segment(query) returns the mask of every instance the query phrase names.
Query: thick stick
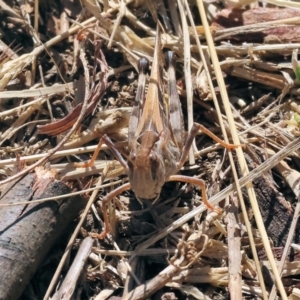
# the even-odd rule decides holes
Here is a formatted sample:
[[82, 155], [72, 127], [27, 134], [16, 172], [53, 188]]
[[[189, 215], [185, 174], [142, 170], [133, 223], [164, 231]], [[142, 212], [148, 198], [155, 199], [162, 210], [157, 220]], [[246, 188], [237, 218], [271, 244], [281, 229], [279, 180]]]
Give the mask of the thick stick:
[[[81, 197], [77, 197], [66, 198], [63, 202], [59, 201], [50, 201], [37, 204], [33, 203], [28, 205], [1, 207], [0, 212], [0, 267], [1, 271], [0, 278], [0, 299], [8, 299], [13, 300], [19, 298], [27, 284], [57, 239], [65, 229], [74, 219], [79, 213], [85, 203]], [[62, 182], [54, 179], [39, 178], [35, 173], [30, 173], [10, 187], [0, 201], [0, 203], [14, 203], [50, 197], [70, 193], [71, 189]]]

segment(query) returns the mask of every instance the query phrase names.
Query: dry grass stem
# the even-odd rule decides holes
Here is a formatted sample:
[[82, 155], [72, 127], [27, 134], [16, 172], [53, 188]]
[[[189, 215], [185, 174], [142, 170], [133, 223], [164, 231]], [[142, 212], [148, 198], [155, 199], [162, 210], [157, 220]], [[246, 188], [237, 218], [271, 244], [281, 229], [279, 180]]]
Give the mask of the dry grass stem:
[[[41, 165], [70, 188], [68, 193], [55, 197], [27, 198], [17, 203], [0, 203], [0, 210], [8, 206], [13, 210], [22, 205], [59, 203], [63, 207], [66, 198], [78, 195], [87, 200], [85, 209], [45, 260], [30, 284], [37, 289], [28, 288], [21, 297], [28, 299], [72, 298], [85, 299], [107, 299], [113, 297], [128, 299], [162, 298], [233, 299], [298, 299], [299, 251], [299, 213], [300, 83], [300, 14], [298, 1], [276, 0], [257, 1], [253, 0], [187, 1], [102, 0], [17, 2], [0, 0], [0, 197], [23, 176], [35, 173], [36, 167]], [[155, 200], [137, 199], [135, 182], [143, 182], [142, 195], [159, 195]], [[89, 244], [74, 274], [72, 269], [76, 264], [75, 255], [86, 240]], [[204, 126], [188, 139], [189, 148], [184, 148], [188, 132], [196, 122]], [[108, 219], [111, 229], [109, 236], [99, 235]], [[203, 203], [206, 196], [214, 208], [211, 212]], [[157, 189], [163, 185], [160, 193], [150, 191], [152, 182]], [[165, 55], [170, 49], [175, 54], [173, 61]], [[59, 277], [71, 284], [59, 286]], [[86, 164], [91, 157], [95, 158], [94, 164]], [[23, 211], [17, 221], [23, 218]]]

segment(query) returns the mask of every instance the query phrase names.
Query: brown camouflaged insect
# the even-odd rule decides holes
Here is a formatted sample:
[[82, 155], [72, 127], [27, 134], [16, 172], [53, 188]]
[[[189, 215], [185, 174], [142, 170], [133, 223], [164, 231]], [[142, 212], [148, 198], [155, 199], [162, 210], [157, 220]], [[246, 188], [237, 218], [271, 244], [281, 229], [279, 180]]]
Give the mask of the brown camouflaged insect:
[[163, 90], [163, 64], [160, 31], [158, 25], [156, 38], [154, 56], [147, 95], [145, 96], [146, 73], [148, 66], [148, 62], [146, 58], [139, 59], [139, 70], [138, 87], [136, 96], [129, 123], [128, 136], [128, 143], [129, 155], [127, 163], [106, 134], [102, 137], [92, 158], [88, 163], [81, 164], [81, 163], [76, 164], [77, 167], [88, 167], [93, 165], [103, 143], [107, 145], [124, 168], [129, 177], [129, 182], [117, 188], [111, 192], [102, 199], [102, 208], [105, 224], [105, 228], [101, 234], [92, 234], [100, 239], [104, 238], [110, 230], [110, 225], [107, 213], [106, 205], [116, 196], [128, 189], [132, 189], [138, 199], [142, 201], [144, 199], [157, 199], [165, 182], [170, 181], [179, 181], [189, 183], [201, 187], [202, 191], [202, 199], [205, 205], [212, 210], [216, 208], [208, 202], [206, 194], [205, 182], [197, 178], [180, 175], [176, 175], [183, 165], [187, 156], [195, 136], [200, 130], [229, 150], [235, 148], [239, 145], [228, 144], [217, 137], [206, 128], [195, 122], [187, 136], [184, 128], [182, 111], [179, 96], [177, 91], [174, 64], [174, 56], [172, 51], [166, 52], [166, 57], [168, 68], [168, 88], [169, 104], [165, 102]]

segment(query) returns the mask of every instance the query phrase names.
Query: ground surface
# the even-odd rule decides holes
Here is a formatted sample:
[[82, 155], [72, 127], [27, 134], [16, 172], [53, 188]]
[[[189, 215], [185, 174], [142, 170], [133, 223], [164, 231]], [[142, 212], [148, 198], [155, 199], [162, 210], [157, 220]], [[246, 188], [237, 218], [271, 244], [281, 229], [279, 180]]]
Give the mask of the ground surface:
[[[57, 171], [57, 180], [63, 180], [75, 193], [97, 185], [100, 189], [94, 196], [90, 190], [82, 195], [87, 203], [93, 196], [95, 201], [85, 217], [83, 213], [65, 230], [31, 280], [21, 299], [43, 299], [51, 280], [55, 283], [50, 294], [63, 280], [74, 260], [80, 245], [92, 233], [100, 233], [102, 229], [101, 201], [112, 189], [128, 181], [128, 177], [107, 147], [98, 155], [95, 166], [91, 168], [74, 168], [73, 163], [89, 160], [100, 138], [106, 133], [114, 142], [118, 150], [127, 158], [128, 122], [138, 87], [138, 59], [145, 56], [152, 62], [157, 20], [161, 21], [163, 50], [171, 49], [177, 54], [176, 81], [181, 100], [185, 126], [194, 121], [202, 124], [223, 139], [222, 131], [219, 125], [221, 119], [230, 140], [235, 131], [246, 146], [242, 155], [232, 153], [231, 159], [226, 150], [204, 135], [197, 135], [194, 148], [195, 164], [186, 164], [180, 173], [205, 180], [208, 199], [214, 199], [223, 212], [219, 214], [208, 210], [202, 206], [201, 188], [178, 182], [166, 182], [157, 203], [140, 203], [130, 189], [114, 199], [108, 211], [113, 234], [102, 240], [95, 239], [91, 253], [84, 256], [87, 261], [79, 278], [71, 278], [75, 288], [74, 299], [104, 299], [113, 297], [138, 298], [140, 287], [143, 292], [145, 281], [150, 292], [145, 297], [156, 299], [241, 299], [241, 293], [246, 300], [262, 297], [264, 291], [271, 292], [274, 279], [264, 245], [269, 243], [277, 261], [284, 260], [282, 283], [288, 295], [297, 293], [299, 268], [297, 245], [282, 256], [286, 245], [299, 243], [299, 227], [292, 217], [298, 214], [297, 198], [299, 193], [299, 151], [290, 151], [292, 142], [298, 145], [299, 128], [298, 55], [300, 26], [295, 18], [300, 15], [296, 9], [272, 6], [263, 7], [256, 2], [235, 10], [220, 1], [204, 1], [206, 12], [222, 72], [214, 67], [208, 55], [208, 49], [197, 3], [189, 3], [190, 12], [196, 25], [191, 24], [187, 13], [180, 14], [180, 2], [165, 1], [121, 3], [110, 1], [46, 1], [40, 2], [36, 15], [33, 2], [19, 3], [10, 1], [0, 2], [0, 175], [1, 183], [15, 173], [12, 166], [17, 155], [26, 160], [28, 167], [42, 157]], [[247, 174], [242, 164], [243, 158], [254, 175], [253, 182], [259, 211], [253, 205], [254, 197], [244, 188], [233, 188], [226, 195], [224, 189], [234, 183], [235, 171], [239, 178]], [[57, 280], [52, 278], [73, 233], [77, 238]], [[211, 79], [215, 89], [211, 90], [193, 33], [193, 27], [202, 43]], [[263, 266], [264, 288], [260, 283], [251, 245], [258, 250], [258, 258]], [[222, 88], [217, 86], [217, 78], [224, 80], [230, 102], [224, 100]], [[266, 229], [269, 241], [256, 229], [261, 226]], [[246, 204], [244, 215], [238, 200], [242, 196]], [[246, 228], [247, 215], [253, 232], [249, 233]], [[271, 158], [281, 151], [287, 151], [272, 162]], [[165, 72], [164, 87], [167, 95], [167, 77]], [[191, 75], [185, 72], [188, 65], [190, 61]], [[86, 102], [88, 107], [86, 113], [81, 114]], [[57, 156], [48, 156], [54, 148]], [[84, 220], [82, 226], [77, 226], [80, 219]], [[258, 171], [259, 166], [267, 167]]]

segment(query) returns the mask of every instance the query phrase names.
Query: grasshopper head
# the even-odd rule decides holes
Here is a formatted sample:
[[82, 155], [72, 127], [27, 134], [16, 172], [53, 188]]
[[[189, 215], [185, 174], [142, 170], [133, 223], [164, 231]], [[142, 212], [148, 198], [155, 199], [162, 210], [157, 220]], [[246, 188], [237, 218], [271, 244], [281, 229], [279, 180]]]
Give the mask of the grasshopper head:
[[137, 198], [144, 199], [150, 199], [157, 198], [160, 193], [165, 180], [165, 172], [164, 161], [159, 151], [156, 151], [158, 147], [159, 140], [159, 136], [156, 132], [152, 131], [146, 131], [139, 137], [137, 145], [131, 150], [128, 163], [129, 169], [129, 179], [131, 187], [135, 194]]

